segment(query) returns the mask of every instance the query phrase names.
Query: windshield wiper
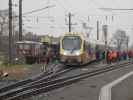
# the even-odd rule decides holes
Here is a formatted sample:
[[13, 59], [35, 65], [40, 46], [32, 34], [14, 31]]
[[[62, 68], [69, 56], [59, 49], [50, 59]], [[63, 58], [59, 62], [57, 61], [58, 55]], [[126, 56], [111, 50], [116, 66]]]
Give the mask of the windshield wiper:
[[75, 46], [71, 51], [71, 55], [73, 52], [76, 48]]

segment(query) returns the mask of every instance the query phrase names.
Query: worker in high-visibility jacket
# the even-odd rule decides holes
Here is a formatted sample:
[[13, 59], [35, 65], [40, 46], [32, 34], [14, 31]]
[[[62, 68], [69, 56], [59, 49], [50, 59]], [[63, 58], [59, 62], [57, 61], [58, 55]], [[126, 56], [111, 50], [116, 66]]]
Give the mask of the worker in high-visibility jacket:
[[112, 62], [116, 62], [117, 56], [117, 52], [116, 51], [112, 51]]

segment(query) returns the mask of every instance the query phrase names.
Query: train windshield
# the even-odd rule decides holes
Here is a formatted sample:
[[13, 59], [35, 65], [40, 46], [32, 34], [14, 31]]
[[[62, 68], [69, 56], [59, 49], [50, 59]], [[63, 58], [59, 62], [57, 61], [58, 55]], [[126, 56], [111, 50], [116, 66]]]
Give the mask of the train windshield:
[[68, 50], [73, 50], [73, 49], [75, 50], [79, 50], [81, 46], [81, 40], [79, 36], [68, 36], [64, 37], [64, 38], [62, 42], [63, 42], [63, 49]]

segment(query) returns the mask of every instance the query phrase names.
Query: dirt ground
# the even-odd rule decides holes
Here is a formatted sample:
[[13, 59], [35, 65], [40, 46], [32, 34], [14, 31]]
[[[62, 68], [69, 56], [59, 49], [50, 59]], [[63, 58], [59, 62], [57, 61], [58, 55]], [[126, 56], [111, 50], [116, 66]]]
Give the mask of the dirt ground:
[[30, 76], [34, 76], [32, 75], [35, 74], [40, 73], [40, 66], [38, 65], [16, 65], [14, 66], [7, 66], [9, 67], [5, 66], [7, 67], [3, 66], [0, 66], [0, 71], [2, 71], [4, 73], [8, 73], [8, 77], [2, 79], [11, 80], [19, 80], [24, 79]]

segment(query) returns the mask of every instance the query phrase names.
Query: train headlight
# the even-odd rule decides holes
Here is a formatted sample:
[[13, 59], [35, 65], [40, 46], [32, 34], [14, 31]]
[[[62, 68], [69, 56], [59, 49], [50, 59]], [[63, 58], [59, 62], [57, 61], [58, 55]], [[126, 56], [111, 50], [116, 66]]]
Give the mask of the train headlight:
[[80, 52], [78, 51], [74, 53], [76, 54], [74, 55], [80, 55]]
[[67, 52], [64, 52], [64, 55], [67, 55]]

